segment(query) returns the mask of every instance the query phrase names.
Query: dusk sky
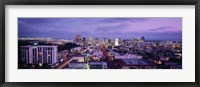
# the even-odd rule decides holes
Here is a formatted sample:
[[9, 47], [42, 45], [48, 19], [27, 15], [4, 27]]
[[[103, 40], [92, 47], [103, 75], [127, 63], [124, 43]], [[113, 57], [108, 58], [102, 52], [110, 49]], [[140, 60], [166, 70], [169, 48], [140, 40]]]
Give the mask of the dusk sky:
[[80, 35], [87, 38], [91, 36], [92, 37], [105, 38], [103, 37], [114, 38], [119, 38], [130, 39], [134, 37], [136, 38], [139, 37], [145, 36], [146, 39], [151, 40], [181, 40], [182, 38], [182, 18], [180, 17], [175, 17], [173, 18], [18, 18], [18, 34], [19, 38], [32, 38], [36, 37], [51, 38], [70, 39], [74, 39], [76, 35]]

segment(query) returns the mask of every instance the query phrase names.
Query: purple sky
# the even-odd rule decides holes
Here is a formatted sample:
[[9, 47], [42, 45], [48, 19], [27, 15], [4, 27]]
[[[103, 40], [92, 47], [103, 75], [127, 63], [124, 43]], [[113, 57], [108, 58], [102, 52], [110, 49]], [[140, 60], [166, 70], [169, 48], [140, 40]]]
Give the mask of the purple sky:
[[33, 37], [43, 37], [54, 38], [73, 39], [76, 35], [80, 35], [83, 37], [89, 37], [89, 36], [101, 38], [105, 37], [112, 38], [120, 38], [129, 39], [134, 37], [138, 37], [145, 36], [146, 39], [159, 40], [181, 40], [182, 38], [182, 19], [181, 17], [178, 17], [174, 18], [18, 18], [18, 30], [19, 36], [20, 38]]

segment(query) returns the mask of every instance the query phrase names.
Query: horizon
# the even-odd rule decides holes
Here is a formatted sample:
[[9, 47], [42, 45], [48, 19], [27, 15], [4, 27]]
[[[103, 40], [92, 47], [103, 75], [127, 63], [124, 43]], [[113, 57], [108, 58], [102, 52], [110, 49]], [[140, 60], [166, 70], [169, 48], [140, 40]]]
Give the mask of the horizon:
[[111, 38], [117, 38], [130, 39], [144, 36], [146, 40], [182, 40], [182, 18], [178, 17], [174, 18], [152, 18], [148, 17], [150, 18], [18, 18], [18, 38], [52, 38], [69, 39], [73, 40], [76, 36], [77, 35], [81, 35], [82, 37], [89, 38], [90, 36], [94, 38], [102, 38], [106, 37]]
[[[145, 39], [145, 40], [149, 41], [147, 40], [152, 41], [150, 40], [155, 41], [182, 41], [182, 39], [146, 39], [146, 36]], [[62, 39], [67, 40], [74, 40], [75, 38], [75, 37], [71, 39], [65, 38], [56, 38], [42, 37], [24, 37], [27, 38], [42, 38], [47, 39], [60, 40]], [[130, 40], [134, 38], [132, 38], [119, 38], [117, 39]], [[108, 37], [103, 37], [105, 38], [99, 38], [97, 39], [102, 40]], [[86, 38], [86, 40], [90, 39], [88, 38], [90, 37], [83, 37], [81, 38]], [[108, 39], [114, 40], [117, 38], [109, 38]], [[94, 39], [97, 37], [92, 37]], [[141, 38], [140, 36], [139, 38]], [[137, 37], [136, 39], [138, 39]], [[18, 39], [19, 39], [19, 38], [18, 37]]]

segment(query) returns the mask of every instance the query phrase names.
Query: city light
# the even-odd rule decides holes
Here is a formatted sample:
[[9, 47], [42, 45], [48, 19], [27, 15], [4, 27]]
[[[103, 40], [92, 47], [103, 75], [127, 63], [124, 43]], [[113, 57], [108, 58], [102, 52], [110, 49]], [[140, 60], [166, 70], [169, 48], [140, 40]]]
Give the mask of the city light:
[[[55, 21], [43, 21], [51, 18], [44, 19], [45, 18], [40, 18], [34, 21], [38, 22], [32, 22], [31, 18], [19, 18], [19, 21], [24, 21], [19, 23], [20, 29], [19, 27], [18, 47], [19, 69], [182, 69], [182, 32], [181, 28], [182, 18], [178, 18], [173, 18], [89, 18], [52, 18]], [[28, 24], [33, 26], [31, 27], [23, 27]], [[55, 23], [62, 25], [60, 26], [55, 26]], [[49, 25], [44, 27], [43, 23], [44, 24]], [[27, 34], [28, 31], [31, 34]], [[34, 27], [35, 30], [31, 29]], [[171, 23], [173, 20], [173, 24]]]

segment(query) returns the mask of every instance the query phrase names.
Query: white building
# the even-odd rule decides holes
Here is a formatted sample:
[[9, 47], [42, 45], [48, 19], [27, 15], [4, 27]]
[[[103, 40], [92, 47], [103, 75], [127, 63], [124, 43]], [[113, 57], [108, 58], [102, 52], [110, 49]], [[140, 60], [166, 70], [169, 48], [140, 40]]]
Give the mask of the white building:
[[44, 63], [53, 64], [57, 62], [57, 46], [41, 46], [37, 45], [39, 46], [33, 46], [29, 45], [27, 46], [21, 46], [21, 57], [23, 62], [24, 60], [27, 64], [31, 63], [29, 64], [33, 64]]
[[68, 66], [70, 67], [68, 68], [81, 69], [87, 69], [89, 65], [88, 64], [87, 62], [74, 62], [74, 60], [71, 61], [73, 62], [70, 62]]
[[86, 60], [85, 56], [75, 56], [71, 59], [76, 60], [78, 61], [76, 62], [86, 62]]
[[107, 63], [105, 62], [90, 62], [90, 69], [107, 69]]
[[91, 63], [87, 62], [79, 62], [79, 61], [75, 59], [73, 60], [69, 63], [68, 68], [71, 69], [71, 68], [74, 69], [107, 69], [107, 63], [105, 62], [89, 62]]
[[115, 46], [119, 46], [119, 39], [117, 37], [115, 40]]

